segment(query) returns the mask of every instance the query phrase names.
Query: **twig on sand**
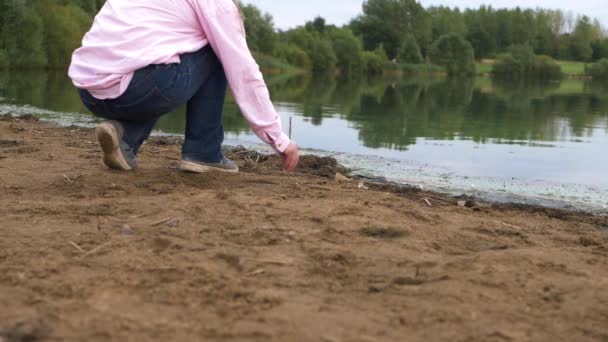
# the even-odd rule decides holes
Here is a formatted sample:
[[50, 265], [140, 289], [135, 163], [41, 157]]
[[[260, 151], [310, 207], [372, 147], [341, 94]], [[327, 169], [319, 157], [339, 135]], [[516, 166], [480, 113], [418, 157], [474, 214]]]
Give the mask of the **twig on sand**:
[[258, 154], [255, 161], [251, 158], [252, 157], [246, 156], [244, 158], [245, 161], [251, 163], [249, 164], [257, 165], [259, 163], [260, 157]]
[[112, 243], [111, 241], [104, 243], [98, 246], [87, 252], [88, 251], [86, 251], [76, 243], [73, 241], [68, 241], [70, 242], [68, 243], [84, 255], [82, 256], [85, 257], [93, 254], [100, 250], [102, 248]]
[[340, 242], [324, 237], [320, 237], [320, 240], [333, 244], [338, 245], [340, 245]]
[[170, 217], [151, 223], [150, 225], [153, 227], [168, 223], [169, 222], [176, 219], [176, 217]]
[[249, 273], [249, 275], [259, 275], [265, 273], [265, 270], [263, 269], [257, 269]]
[[79, 246], [79, 245], [72, 241], [69, 241], [69, 244], [79, 251], [84, 254], [86, 254], [86, 251]]
[[423, 201], [430, 207], [432, 207], [432, 205], [429, 199], [427, 198], [423, 198]]
[[519, 230], [524, 230], [524, 228], [520, 227], [504, 222], [503, 221], [495, 220], [495, 222], [499, 223], [511, 228]]
[[111, 244], [112, 242], [113, 241], [109, 241], [107, 242], [102, 244], [94, 248], [88, 252], [87, 251], [84, 255], [85, 257], [91, 255], [95, 253], [104, 247]]

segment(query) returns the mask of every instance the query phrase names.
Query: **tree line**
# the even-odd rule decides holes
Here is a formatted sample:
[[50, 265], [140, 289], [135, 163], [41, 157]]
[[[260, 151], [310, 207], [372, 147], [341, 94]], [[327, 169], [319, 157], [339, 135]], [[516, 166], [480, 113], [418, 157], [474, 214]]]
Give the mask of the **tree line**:
[[[496, 9], [490, 6], [463, 10], [446, 7], [424, 7], [415, 0], [368, 0], [363, 3], [361, 14], [342, 27], [327, 24], [322, 17], [315, 18], [302, 26], [287, 30], [278, 30], [274, 25], [272, 17], [253, 5], [241, 3], [249, 44], [259, 60], [268, 61], [269, 65], [289, 65], [318, 72], [332, 72], [338, 70], [343, 74], [380, 74], [388, 69], [431, 72], [445, 70], [451, 74], [470, 74], [474, 72], [473, 60], [499, 57], [522, 46], [536, 55], [544, 55], [557, 59], [590, 62], [608, 58], [608, 38], [599, 22], [585, 16], [578, 17], [559, 10], [533, 9]], [[0, 0], [0, 68], [61, 68], [69, 64], [72, 51], [79, 46], [83, 35], [90, 27], [94, 16], [105, 0]]]
[[104, 0], [0, 0], [0, 69], [7, 69], [42, 68], [46, 67], [51, 68], [65, 67], [69, 63], [73, 50], [79, 46], [85, 32], [90, 28], [94, 16], [103, 4]]
[[[552, 59], [586, 62], [594, 62], [608, 57], [608, 36], [599, 22], [586, 16], [578, 16], [559, 10], [535, 9], [495, 9], [490, 6], [464, 10], [440, 6], [425, 8], [416, 0], [368, 0], [363, 3], [361, 14], [342, 27], [327, 24], [321, 16], [297, 28], [284, 31], [274, 29], [271, 15], [261, 13], [254, 5], [244, 6], [247, 31], [254, 50], [276, 56], [289, 63], [321, 71], [336, 68], [347, 74], [361, 69], [368, 74], [399, 65], [404, 66], [438, 64], [450, 74], [470, 74], [474, 72], [473, 60], [490, 59], [511, 60], [506, 56], [515, 51], [524, 51], [535, 56], [533, 61], [517, 62], [519, 70], [534, 70], [538, 75], [555, 74], [555, 64]], [[257, 36], [260, 27], [265, 27], [265, 35]], [[263, 41], [265, 46], [256, 45], [257, 41]], [[522, 54], [516, 54], [512, 57], [518, 59]]]

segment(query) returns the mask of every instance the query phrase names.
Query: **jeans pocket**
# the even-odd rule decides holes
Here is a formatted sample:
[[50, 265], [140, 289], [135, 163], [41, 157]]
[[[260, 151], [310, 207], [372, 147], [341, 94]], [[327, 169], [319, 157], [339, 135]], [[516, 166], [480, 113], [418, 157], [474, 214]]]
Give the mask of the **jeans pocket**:
[[159, 92], [156, 87], [151, 87], [142, 91], [136, 87], [127, 90], [123, 95], [116, 99], [112, 101], [113, 108], [122, 109], [135, 109], [140, 106], [145, 106], [150, 102], [154, 101], [159, 96]]
[[108, 109], [118, 118], [122, 120], [146, 120], [156, 118], [168, 113], [173, 109], [173, 105], [159, 90], [156, 86], [148, 86], [144, 88], [143, 87], [137, 87], [130, 89], [117, 99], [105, 102]]

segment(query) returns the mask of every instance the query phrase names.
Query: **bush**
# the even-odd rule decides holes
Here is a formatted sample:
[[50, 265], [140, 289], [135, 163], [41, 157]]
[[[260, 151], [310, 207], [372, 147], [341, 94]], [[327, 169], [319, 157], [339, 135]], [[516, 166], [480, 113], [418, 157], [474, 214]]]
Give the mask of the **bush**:
[[591, 64], [586, 67], [586, 74], [590, 76], [595, 80], [608, 80], [608, 58], [604, 58], [597, 62], [598, 63]]
[[508, 75], [519, 75], [525, 74], [523, 73], [524, 68], [523, 64], [518, 61], [512, 54], [508, 53], [504, 53], [498, 55], [492, 68], [492, 74], [495, 76], [500, 76], [506, 79]]
[[535, 63], [535, 67], [533, 70], [533, 75], [540, 79], [562, 79], [563, 75], [560, 65], [554, 60], [550, 57], [545, 55], [536, 56]]
[[385, 69], [390, 68], [394, 68], [399, 67], [395, 64], [389, 62], [387, 55], [382, 45], [380, 45], [373, 51], [365, 51], [362, 53], [363, 67], [362, 69], [363, 73], [369, 76], [381, 75]]
[[532, 48], [528, 46], [514, 46], [509, 49], [509, 52], [498, 56], [492, 70], [493, 76], [505, 79], [540, 79], [544, 80], [553, 79], [560, 79], [564, 76], [561, 67], [552, 58], [543, 55], [539, 56], [535, 55]]
[[307, 53], [310, 59], [312, 72], [327, 72], [332, 70], [336, 67], [337, 58], [332, 46], [328, 39], [324, 36], [317, 32], [310, 32], [303, 28], [299, 28], [286, 32], [283, 36], [283, 41], [298, 47]]
[[309, 51], [309, 55], [312, 63], [312, 70], [315, 72], [328, 72], [336, 68], [337, 59], [336, 55], [330, 42], [320, 37], [317, 38], [319, 39], [315, 39]]
[[386, 61], [381, 56], [376, 53], [372, 51], [364, 51], [362, 54], [363, 70], [364, 74], [372, 76], [375, 75], [379, 75], [383, 73], [384, 67]]
[[453, 76], [459, 75], [462, 76], [471, 76], [475, 74], [475, 66], [474, 51], [472, 45], [460, 35], [456, 34], [449, 34], [440, 37], [431, 47], [429, 52], [429, 56], [432, 62], [435, 64], [445, 67], [448, 75]]
[[285, 43], [280, 43], [276, 45], [274, 53], [275, 56], [286, 63], [293, 66], [305, 69], [309, 69], [311, 66], [311, 62], [310, 58], [306, 52], [300, 48], [294, 45]]

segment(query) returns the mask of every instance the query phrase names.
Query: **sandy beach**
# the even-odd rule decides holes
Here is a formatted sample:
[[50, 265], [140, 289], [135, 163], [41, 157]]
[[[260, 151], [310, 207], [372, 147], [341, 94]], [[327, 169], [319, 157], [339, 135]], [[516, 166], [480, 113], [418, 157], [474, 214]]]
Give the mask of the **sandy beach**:
[[608, 341], [608, 218], [535, 207], [485, 204], [470, 200], [462, 207], [456, 199], [409, 188], [366, 183], [334, 176], [342, 171], [332, 160], [306, 156], [296, 175], [282, 173], [279, 159], [239, 149], [227, 153], [241, 165], [240, 175], [178, 173], [180, 146], [173, 138], [154, 138], [141, 149], [139, 170], [129, 173], [112, 172], [101, 165], [101, 151], [90, 128], [63, 128], [29, 119], [4, 118], [0, 122], [0, 341], [68, 340], [75, 341], [356, 341]]

